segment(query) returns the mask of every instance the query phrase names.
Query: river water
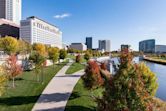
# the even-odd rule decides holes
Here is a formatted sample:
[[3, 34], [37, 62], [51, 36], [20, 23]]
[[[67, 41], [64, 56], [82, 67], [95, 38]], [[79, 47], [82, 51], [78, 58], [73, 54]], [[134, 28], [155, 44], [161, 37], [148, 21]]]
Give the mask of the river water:
[[[165, 101], [166, 101], [166, 65], [163, 65], [150, 62], [144, 61], [138, 57], [134, 58], [134, 60], [136, 63], [141, 62], [145, 62], [147, 66], [149, 66], [151, 70], [151, 71], [155, 73], [158, 79], [158, 82], [159, 86], [157, 91], [156, 96], [157, 97]], [[115, 62], [116, 64], [118, 60], [116, 59], [118, 58], [113, 58], [113, 59]]]

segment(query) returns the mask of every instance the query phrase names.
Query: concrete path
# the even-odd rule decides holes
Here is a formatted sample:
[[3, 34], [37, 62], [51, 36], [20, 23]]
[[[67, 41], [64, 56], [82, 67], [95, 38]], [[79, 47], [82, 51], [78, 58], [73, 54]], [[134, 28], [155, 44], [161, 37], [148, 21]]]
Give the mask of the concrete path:
[[74, 87], [80, 78], [80, 76], [84, 74], [84, 72], [83, 70], [76, 73], [72, 75], [66, 75], [65, 73], [68, 68], [69, 68], [72, 63], [70, 63], [68, 64], [62, 68], [50, 82], [43, 92], [41, 96], [39, 98], [37, 102], [34, 106], [32, 110], [33, 111], [64, 111], [68, 100], [72, 92]]

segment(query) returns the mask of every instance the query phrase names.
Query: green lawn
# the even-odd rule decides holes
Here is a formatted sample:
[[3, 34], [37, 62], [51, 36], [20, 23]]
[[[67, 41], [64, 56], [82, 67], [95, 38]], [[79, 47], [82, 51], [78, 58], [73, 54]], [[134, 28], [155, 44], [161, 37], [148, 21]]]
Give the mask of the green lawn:
[[66, 72], [66, 74], [72, 74], [76, 72], [85, 68], [85, 65], [78, 63], [73, 63]]
[[95, 109], [97, 104], [95, 103], [91, 97], [88, 96], [91, 94], [95, 94], [93, 95], [101, 96], [102, 94], [103, 89], [98, 89], [91, 91], [88, 90], [84, 88], [82, 79], [81, 78], [75, 87], [71, 96], [70, 97], [66, 107], [65, 111], [96, 111]]
[[[55, 75], [66, 63], [63, 63], [56, 65], [54, 69], [53, 68], [52, 66], [46, 67], [44, 70], [44, 83], [42, 84], [38, 82], [36, 82], [36, 75], [32, 72], [34, 71], [26, 72], [25, 72], [18, 78], [17, 79], [15, 83], [16, 84], [16, 88], [12, 88], [9, 86], [8, 86], [6, 91], [5, 94], [0, 97], [0, 111], [30, 111], [40, 95], [46, 86], [49, 82]], [[11, 83], [13, 82], [9, 81], [9, 85], [11, 85]]]

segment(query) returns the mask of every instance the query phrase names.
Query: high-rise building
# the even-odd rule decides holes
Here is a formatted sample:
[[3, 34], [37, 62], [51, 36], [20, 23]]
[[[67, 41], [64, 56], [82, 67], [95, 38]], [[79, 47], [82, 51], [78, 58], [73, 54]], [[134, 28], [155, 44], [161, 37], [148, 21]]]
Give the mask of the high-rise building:
[[110, 40], [99, 40], [99, 50], [106, 51], [106, 52], [110, 52], [111, 50], [111, 44]]
[[42, 20], [34, 16], [30, 17], [25, 20], [23, 20], [21, 21], [20, 32], [20, 38], [30, 43], [30, 44], [39, 43], [40, 43], [54, 47], [57, 47], [61, 49], [62, 47], [62, 33], [58, 27], [57, 29], [57, 27]]
[[20, 23], [21, 18], [22, 14], [21, 16], [22, 10], [21, 12], [22, 5], [21, 4], [22, 0], [0, 0], [0, 18], [2, 18], [12, 21], [17, 24], [19, 25]]
[[155, 53], [155, 39], [148, 39], [150, 40], [146, 40], [139, 42], [139, 51], [141, 51], [145, 53]]
[[92, 49], [92, 37], [86, 37], [86, 44], [88, 49]]

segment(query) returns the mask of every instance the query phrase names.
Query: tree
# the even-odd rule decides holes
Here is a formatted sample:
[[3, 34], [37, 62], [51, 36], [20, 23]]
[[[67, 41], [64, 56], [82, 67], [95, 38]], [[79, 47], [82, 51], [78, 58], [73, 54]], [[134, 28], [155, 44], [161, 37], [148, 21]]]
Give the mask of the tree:
[[58, 60], [59, 56], [59, 49], [57, 48], [49, 48], [48, 51], [49, 59], [52, 60], [54, 66], [55, 62], [59, 61]]
[[24, 55], [30, 53], [32, 49], [32, 46], [27, 42], [22, 40], [18, 40], [18, 45], [19, 43], [18, 49], [19, 53], [23, 54]]
[[23, 73], [21, 72], [23, 71], [21, 67], [22, 66], [17, 63], [17, 59], [15, 55], [11, 55], [7, 60], [5, 64], [5, 69], [6, 67], [7, 74], [9, 78], [12, 78], [13, 82], [13, 89], [15, 86], [15, 77]]
[[17, 39], [16, 39], [12, 37], [6, 36], [5, 38], [1, 38], [0, 41], [0, 46], [4, 51], [6, 53], [9, 55], [14, 54], [17, 52], [19, 44], [18, 43]]
[[132, 53], [127, 50], [123, 50], [120, 57], [120, 65], [119, 69], [115, 75], [115, 76], [105, 79], [105, 81], [106, 81], [104, 86], [105, 88], [105, 90], [101, 99], [97, 99], [98, 103], [98, 110], [101, 111], [152, 111], [152, 106], [153, 106], [152, 102], [152, 98], [156, 91], [157, 85], [156, 76], [152, 73], [148, 67], [143, 64], [136, 64], [132, 62], [132, 57], [133, 59]]
[[46, 65], [44, 65], [46, 61], [46, 58], [38, 52], [37, 51], [33, 51], [30, 55], [29, 60], [34, 64], [35, 68], [35, 71], [34, 69], [36, 76], [37, 74], [37, 81], [39, 82], [40, 81], [39, 77], [40, 71], [42, 72], [41, 76], [42, 74], [42, 83], [43, 81], [43, 67]]
[[136, 69], [140, 72], [138, 73], [141, 73], [144, 85], [146, 85], [143, 87], [145, 87], [147, 91], [151, 96], [155, 96], [156, 92], [158, 88], [158, 85], [156, 81], [157, 81], [157, 77], [156, 76], [150, 69], [150, 68], [145, 65], [145, 63], [141, 63], [137, 65], [139, 66], [137, 68], [139, 69]]
[[44, 45], [40, 43], [36, 43], [33, 45], [33, 49], [39, 53], [37, 54], [43, 55], [41, 56], [46, 56], [47, 54], [45, 45]]
[[0, 96], [3, 94], [5, 89], [5, 85], [7, 81], [6, 72], [4, 68], [5, 67], [0, 66]]
[[85, 70], [85, 74], [86, 75], [82, 76], [82, 80], [83, 78], [85, 88], [90, 89], [94, 89], [99, 87], [102, 86], [104, 81], [103, 80], [100, 74], [100, 68], [98, 64], [94, 61], [89, 61], [87, 66]]
[[84, 59], [88, 61], [92, 55], [88, 52], [86, 52], [84, 56]]
[[76, 63], [81, 63], [81, 55], [79, 53], [76, 57]]
[[61, 49], [59, 53], [59, 58], [61, 59], [65, 59], [67, 56], [67, 51], [65, 49]]

